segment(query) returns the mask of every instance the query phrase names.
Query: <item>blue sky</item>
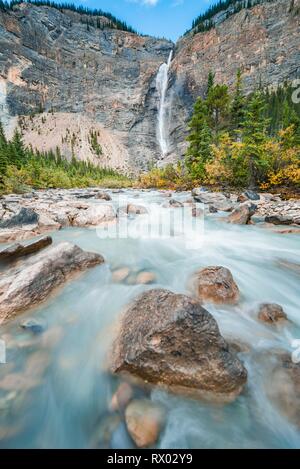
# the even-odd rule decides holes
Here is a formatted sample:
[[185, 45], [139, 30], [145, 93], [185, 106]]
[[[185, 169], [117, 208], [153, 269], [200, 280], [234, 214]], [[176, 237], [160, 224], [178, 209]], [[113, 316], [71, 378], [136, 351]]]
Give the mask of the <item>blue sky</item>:
[[100, 8], [113, 14], [119, 18], [125, 21], [140, 32], [160, 37], [165, 37], [174, 41], [186, 31], [191, 25], [194, 18], [207, 9], [210, 4], [216, 3], [216, 0], [80, 0], [75, 0], [74, 3], [78, 5], [80, 4], [92, 8]]

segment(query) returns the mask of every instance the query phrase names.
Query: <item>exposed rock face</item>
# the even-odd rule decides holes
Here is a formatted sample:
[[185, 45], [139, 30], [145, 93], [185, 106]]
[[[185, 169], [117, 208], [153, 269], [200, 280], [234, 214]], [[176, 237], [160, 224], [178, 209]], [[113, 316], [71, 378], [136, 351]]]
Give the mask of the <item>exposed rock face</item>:
[[[22, 116], [21, 125], [25, 141], [40, 149], [45, 150], [59, 146], [63, 154], [70, 158], [73, 153], [81, 159], [88, 159], [94, 163], [134, 172], [147, 168], [150, 161], [158, 160], [161, 156], [157, 138], [157, 118], [159, 99], [155, 84], [160, 65], [166, 62], [174, 44], [166, 40], [140, 36], [130, 33], [113, 29], [103, 30], [86, 26], [86, 19], [73, 12], [25, 4], [21, 4], [9, 12], [0, 11], [0, 105], [2, 109], [2, 118], [8, 130], [13, 128], [18, 116]], [[170, 153], [164, 158], [163, 163], [177, 159], [183, 155], [186, 146], [185, 137], [187, 125], [196, 97], [204, 94], [209, 70], [216, 72], [216, 81], [233, 85], [237, 69], [241, 68], [246, 91], [250, 91], [258, 84], [274, 86], [296, 77], [299, 71], [300, 54], [298, 45], [299, 31], [298, 0], [276, 0], [243, 10], [220, 23], [208, 32], [187, 35], [177, 43], [169, 73], [169, 82], [166, 97], [167, 118], [166, 127], [169, 133]], [[97, 145], [92, 144], [92, 133], [96, 135]]]
[[201, 302], [210, 302], [218, 304], [234, 304], [238, 302], [239, 298], [239, 290], [229, 269], [221, 266], [213, 266], [202, 269], [194, 275], [193, 284], [197, 296]]
[[0, 278], [0, 324], [12, 318], [22, 311], [46, 299], [51, 292], [66, 281], [68, 277], [75, 273], [102, 263], [104, 260], [100, 254], [85, 252], [77, 246], [67, 242], [63, 242], [31, 257], [20, 265], [5, 272]]
[[[25, 3], [8, 12], [0, 12], [0, 49], [3, 54], [0, 63], [0, 93], [5, 111], [4, 121], [11, 123], [10, 116], [27, 115], [43, 110], [47, 111], [33, 119], [23, 119], [23, 126], [26, 141], [45, 149], [59, 145], [66, 156], [71, 157], [73, 145], [74, 153], [83, 159], [87, 158], [96, 163], [122, 168], [147, 165], [147, 160], [160, 156], [156, 140], [157, 98], [155, 87], [155, 78], [160, 65], [166, 61], [173, 46], [172, 42], [113, 29], [86, 28], [86, 19], [81, 23], [81, 15], [68, 10], [60, 11], [54, 8], [33, 6]], [[93, 149], [91, 143], [91, 131], [96, 132], [101, 151]]]
[[259, 310], [258, 317], [261, 321], [269, 323], [276, 323], [280, 321], [287, 320], [287, 316], [283, 309], [280, 305], [276, 304], [271, 304], [267, 303], [265, 304], [261, 304], [259, 308]]
[[119, 334], [114, 345], [114, 353], [112, 363], [113, 372], [128, 373], [150, 383], [164, 386], [175, 392], [179, 392], [192, 395], [197, 397], [222, 401], [232, 401], [242, 390], [247, 378], [247, 372], [236, 356], [230, 353], [227, 344], [221, 335], [217, 324], [213, 317], [203, 308], [199, 302], [184, 295], [176, 294], [166, 290], [158, 289], [153, 289], [139, 296], [124, 314]]

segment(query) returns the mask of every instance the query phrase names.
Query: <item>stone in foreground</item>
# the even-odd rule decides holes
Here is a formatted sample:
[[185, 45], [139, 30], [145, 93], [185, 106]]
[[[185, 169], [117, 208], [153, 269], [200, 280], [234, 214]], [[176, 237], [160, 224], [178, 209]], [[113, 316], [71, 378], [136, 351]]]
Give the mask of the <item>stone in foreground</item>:
[[136, 445], [140, 448], [148, 447], [155, 444], [158, 438], [163, 425], [165, 417], [162, 407], [147, 399], [143, 399], [139, 400], [135, 400], [130, 403], [126, 409], [125, 414], [126, 425], [129, 433]]
[[5, 322], [14, 317], [19, 313], [45, 300], [54, 289], [63, 284], [72, 274], [105, 262], [101, 255], [84, 251], [77, 246], [67, 242], [63, 242], [55, 246], [48, 248], [42, 252], [30, 257], [19, 266], [8, 270], [0, 281], [0, 324]]
[[229, 269], [222, 266], [211, 266], [204, 268], [194, 274], [193, 283], [193, 288], [198, 299], [202, 302], [209, 302], [217, 304], [236, 304], [239, 300], [239, 289]]
[[152, 289], [139, 296], [128, 308], [123, 317], [118, 337], [115, 342], [112, 360], [112, 370], [117, 373], [129, 374], [144, 381], [164, 387], [173, 392], [220, 402], [230, 402], [242, 391], [247, 379], [247, 371], [237, 357], [229, 351], [228, 345], [220, 334], [218, 326], [212, 315], [202, 307], [200, 303], [188, 296], [161, 289]]

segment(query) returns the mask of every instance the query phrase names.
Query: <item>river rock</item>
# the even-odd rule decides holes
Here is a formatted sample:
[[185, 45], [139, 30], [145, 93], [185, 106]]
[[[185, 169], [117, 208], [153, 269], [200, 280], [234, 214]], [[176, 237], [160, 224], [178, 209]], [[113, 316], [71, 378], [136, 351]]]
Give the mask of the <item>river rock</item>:
[[293, 224], [294, 221], [292, 217], [288, 216], [274, 215], [270, 215], [272, 216], [266, 216], [265, 219], [266, 222], [269, 223], [276, 225], [289, 225]]
[[0, 228], [11, 228], [20, 226], [25, 225], [32, 225], [37, 224], [39, 219], [38, 215], [33, 209], [29, 208], [22, 207], [20, 211], [15, 215], [5, 220], [0, 222]]
[[11, 260], [27, 255], [35, 253], [39, 251], [52, 244], [52, 237], [45, 237], [34, 241], [26, 245], [19, 244], [15, 244], [4, 249], [0, 253], [0, 261], [6, 261]]
[[222, 220], [228, 223], [235, 224], [241, 224], [239, 225], [247, 224], [250, 220], [256, 209], [256, 206], [252, 204], [245, 203], [234, 209], [232, 213], [227, 217], [226, 218], [222, 218]]
[[98, 199], [102, 199], [108, 201], [112, 200], [111, 196], [106, 192], [97, 192], [95, 198]]
[[210, 302], [218, 304], [236, 304], [239, 300], [239, 289], [233, 278], [233, 277], [229, 269], [221, 266], [211, 266], [202, 269], [194, 274], [192, 282], [193, 282], [193, 287], [197, 297], [201, 302]]
[[12, 268], [7, 271], [5, 277], [0, 278], [0, 324], [7, 321], [28, 308], [45, 300], [54, 289], [64, 283], [68, 277], [75, 273], [105, 262], [103, 258], [100, 254], [85, 252], [77, 246], [67, 242], [64, 242], [52, 247], [49, 247], [43, 251], [28, 258], [19, 266]]
[[282, 352], [277, 358], [277, 363], [273, 368], [268, 380], [266, 380], [267, 395], [272, 402], [276, 405], [279, 410], [287, 419], [300, 428], [300, 363], [293, 363], [289, 354]]
[[73, 226], [82, 226], [80, 227], [89, 226], [96, 226], [104, 222], [113, 221], [116, 217], [116, 215], [113, 206], [109, 204], [97, 204], [99, 205], [94, 204], [87, 209], [78, 212], [75, 216], [72, 222]]
[[244, 192], [244, 194], [247, 198], [248, 199], [254, 201], [260, 200], [260, 195], [254, 191], [252, 190], [248, 190]]
[[118, 215], [120, 216], [125, 215], [139, 215], [148, 214], [148, 210], [143, 206], [142, 205], [130, 204], [125, 205], [127, 206], [119, 207], [118, 211]]
[[227, 344], [221, 335], [216, 321], [209, 312], [204, 309], [198, 301], [187, 296], [162, 289], [152, 289], [142, 294], [128, 307], [122, 319], [118, 336], [115, 340], [112, 359], [112, 370], [117, 373], [129, 374], [144, 381], [164, 387], [173, 392], [190, 395], [194, 397], [224, 402], [232, 401], [242, 390], [247, 379], [247, 373], [244, 367], [237, 357], [230, 352]]
[[131, 400], [133, 396], [133, 390], [132, 386], [128, 383], [126, 382], [122, 382], [112, 397], [110, 404], [110, 410], [115, 411], [120, 411], [126, 407]]
[[125, 280], [129, 275], [130, 273], [130, 269], [127, 267], [123, 267], [116, 270], [112, 273], [112, 281], [115, 282], [121, 282]]
[[182, 202], [175, 200], [177, 199], [171, 199], [169, 200], [163, 204], [163, 207], [166, 208], [179, 208], [183, 207], [183, 203], [180, 203]]
[[140, 271], [136, 277], [135, 282], [137, 284], [150, 284], [155, 282], [156, 280], [156, 276], [153, 272], [143, 271], [141, 273]]
[[258, 319], [261, 321], [268, 323], [276, 323], [280, 321], [287, 320], [287, 316], [282, 307], [283, 306], [281, 306], [277, 304], [265, 303], [260, 305], [258, 315]]
[[46, 327], [44, 322], [35, 318], [27, 318], [27, 319], [21, 322], [20, 325], [23, 329], [31, 331], [34, 334], [38, 334], [42, 333], [45, 329], [45, 327]]
[[133, 400], [127, 407], [125, 413], [125, 418], [128, 431], [138, 448], [144, 448], [154, 445], [158, 439], [161, 430], [164, 423], [165, 417], [164, 411], [162, 407], [148, 399]]

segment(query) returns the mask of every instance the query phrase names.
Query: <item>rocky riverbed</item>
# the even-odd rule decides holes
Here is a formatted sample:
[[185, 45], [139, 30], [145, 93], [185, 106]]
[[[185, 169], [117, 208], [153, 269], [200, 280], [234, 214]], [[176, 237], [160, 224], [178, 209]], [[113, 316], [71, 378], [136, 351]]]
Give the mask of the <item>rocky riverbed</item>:
[[115, 448], [146, 447], [300, 447], [299, 382], [300, 367], [297, 363], [297, 341], [300, 337], [299, 296], [300, 203], [297, 199], [284, 201], [278, 195], [253, 193], [230, 194], [195, 188], [192, 193], [143, 190], [109, 190], [91, 189], [33, 191], [27, 194], [3, 196], [0, 201], [0, 338], [6, 346], [6, 363], [0, 364], [0, 447], [106, 447]]

